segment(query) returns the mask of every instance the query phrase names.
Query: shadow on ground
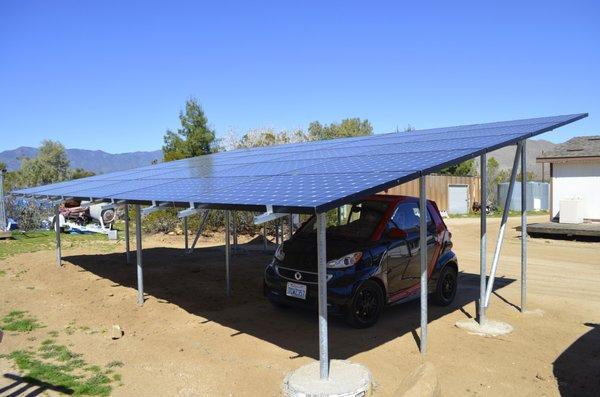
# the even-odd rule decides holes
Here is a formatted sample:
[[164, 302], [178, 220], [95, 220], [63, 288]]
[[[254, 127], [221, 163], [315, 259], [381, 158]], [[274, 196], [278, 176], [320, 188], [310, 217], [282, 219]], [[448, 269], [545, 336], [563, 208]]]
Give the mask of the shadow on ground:
[[571, 397], [572, 396], [600, 396], [600, 324], [585, 323], [585, 325], [592, 328], [589, 331], [578, 339], [563, 352], [555, 361], [553, 365], [553, 369], [554, 375], [557, 380], [559, 389], [561, 396]]
[[[225, 292], [225, 272], [223, 247], [198, 248], [191, 254], [185, 254], [183, 250], [172, 248], [154, 248], [144, 249], [144, 291], [162, 303], [172, 303], [191, 313], [236, 330], [230, 337], [247, 334], [297, 353], [292, 358], [306, 356], [318, 359], [318, 321], [314, 312], [294, 309], [279, 309], [272, 307], [262, 294], [262, 277], [265, 266], [272, 256], [261, 251], [262, 246], [246, 247], [246, 252], [233, 255], [231, 264], [232, 296], [227, 298]], [[411, 333], [420, 327], [420, 304], [416, 301], [387, 308], [379, 322], [372, 328], [360, 330], [350, 328], [341, 319], [333, 318], [329, 322], [330, 352], [332, 357], [344, 359], [374, 348], [407, 333]], [[62, 259], [93, 273], [125, 287], [137, 289], [135, 264], [125, 265], [123, 253], [69, 256]], [[449, 307], [429, 306], [429, 322], [433, 321], [466, 305], [473, 304], [479, 296], [479, 275], [460, 272], [459, 278], [460, 287], [455, 302]], [[496, 278], [495, 289], [504, 287], [515, 280]], [[313, 344], [306, 344], [306, 340], [314, 340]]]
[[73, 390], [63, 387], [57, 386], [44, 382], [39, 381], [36, 379], [28, 377], [22, 377], [17, 375], [6, 373], [3, 376], [13, 382], [0, 388], [0, 395], [8, 397], [32, 397], [40, 395], [48, 391], [53, 391], [69, 395], [73, 394]]

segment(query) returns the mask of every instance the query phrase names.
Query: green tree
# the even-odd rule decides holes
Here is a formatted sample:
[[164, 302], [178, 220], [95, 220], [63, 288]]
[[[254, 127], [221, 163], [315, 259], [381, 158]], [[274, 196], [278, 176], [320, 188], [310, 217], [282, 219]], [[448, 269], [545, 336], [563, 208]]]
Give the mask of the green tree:
[[440, 174], [444, 175], [461, 176], [471, 176], [475, 174], [474, 163], [473, 159], [471, 159], [461, 163], [446, 167], [440, 170]]
[[82, 168], [78, 168], [70, 170], [69, 175], [69, 179], [78, 179], [93, 176], [95, 175], [95, 173], [84, 169]]
[[278, 132], [271, 128], [267, 128], [263, 129], [255, 129], [248, 132], [239, 139], [229, 137], [230, 142], [227, 144], [233, 148], [233, 149], [259, 147], [269, 146], [279, 144], [302, 142], [308, 140], [305, 134], [302, 130], [286, 131], [280, 131]]
[[208, 121], [201, 106], [199, 104], [196, 99], [192, 98], [185, 103], [185, 112], [181, 111], [179, 116], [181, 127], [175, 131], [167, 130], [164, 138], [163, 153], [164, 161], [169, 161], [198, 156], [214, 152], [215, 131], [208, 126]]
[[21, 167], [18, 178], [20, 186], [33, 186], [58, 182], [68, 179], [69, 175], [69, 162], [65, 148], [61, 143], [49, 140], [44, 140], [41, 145], [37, 156], [33, 158], [27, 158], [22, 160]]
[[332, 123], [328, 125], [322, 125], [319, 121], [310, 122], [308, 130], [308, 140], [322, 140], [338, 138], [371, 135], [373, 134], [373, 128], [368, 120], [362, 120], [358, 118], [343, 119], [340, 124]]

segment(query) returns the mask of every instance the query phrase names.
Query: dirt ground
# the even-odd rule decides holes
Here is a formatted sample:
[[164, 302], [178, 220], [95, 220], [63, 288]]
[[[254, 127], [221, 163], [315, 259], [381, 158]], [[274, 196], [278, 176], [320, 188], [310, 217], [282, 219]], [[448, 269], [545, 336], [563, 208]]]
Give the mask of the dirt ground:
[[[277, 396], [286, 373], [318, 357], [317, 317], [315, 313], [275, 309], [262, 297], [261, 284], [262, 271], [269, 256], [259, 251], [235, 254], [232, 265], [232, 298], [226, 298], [224, 257], [220, 241], [206, 242], [192, 255], [183, 254], [181, 236], [145, 236], [144, 241], [144, 277], [146, 300], [143, 308], [136, 305], [136, 266], [124, 264], [123, 243], [107, 243], [115, 246], [63, 247], [64, 267], [56, 268], [53, 250], [17, 255], [1, 261], [0, 268], [7, 272], [0, 280], [0, 315], [13, 310], [27, 310], [48, 327], [25, 334], [5, 334], [0, 346], [0, 355], [32, 344], [32, 335], [41, 339], [51, 330], [61, 331], [57, 339], [92, 362], [103, 365], [113, 360], [122, 361], [122, 386], [114, 386], [113, 396]], [[456, 322], [474, 316], [479, 280], [479, 219], [448, 219], [461, 270], [459, 292], [455, 304], [448, 308], [430, 307], [428, 359], [438, 371], [443, 395], [454, 396], [600, 396], [600, 243], [529, 239], [528, 313], [520, 314], [520, 234], [513, 229], [521, 220], [511, 217], [498, 272], [499, 280], [490, 305], [489, 318], [511, 323], [514, 333], [496, 338], [477, 337], [455, 327]], [[392, 396], [402, 378], [422, 361], [418, 349], [419, 301], [389, 308], [375, 327], [364, 330], [351, 329], [338, 319], [330, 320], [330, 356], [362, 363], [373, 372], [376, 396]], [[499, 219], [489, 219], [489, 257], [494, 248]], [[108, 336], [114, 323], [124, 330], [123, 338], [114, 341]], [[0, 359], [1, 374], [16, 374], [9, 360]], [[0, 389], [11, 381], [0, 376]], [[546, 216], [532, 217], [531, 222], [546, 220]], [[63, 332], [71, 323], [74, 333]]]

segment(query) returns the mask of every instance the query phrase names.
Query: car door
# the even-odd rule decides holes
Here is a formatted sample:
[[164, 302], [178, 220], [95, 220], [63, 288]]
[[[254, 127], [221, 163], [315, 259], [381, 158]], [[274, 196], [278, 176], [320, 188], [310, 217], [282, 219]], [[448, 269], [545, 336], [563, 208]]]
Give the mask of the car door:
[[393, 214], [388, 226], [388, 230], [392, 228], [397, 228], [407, 233], [406, 238], [391, 239], [389, 243], [386, 256], [387, 266], [387, 283], [389, 295], [393, 295], [404, 289], [403, 276], [411, 261], [411, 253], [414, 249], [414, 241], [411, 241], [413, 236], [409, 236], [407, 228], [410, 226], [410, 220], [414, 210], [406, 203], [400, 203]]
[[[400, 284], [401, 289], [407, 289], [412, 287], [419, 283], [421, 274], [420, 267], [421, 254], [420, 247], [420, 211], [417, 203], [407, 203], [407, 223], [406, 227], [408, 247], [410, 251], [410, 260], [404, 271]], [[430, 264], [436, 251], [435, 225], [430, 215], [428, 210], [426, 211], [427, 231], [427, 263]]]

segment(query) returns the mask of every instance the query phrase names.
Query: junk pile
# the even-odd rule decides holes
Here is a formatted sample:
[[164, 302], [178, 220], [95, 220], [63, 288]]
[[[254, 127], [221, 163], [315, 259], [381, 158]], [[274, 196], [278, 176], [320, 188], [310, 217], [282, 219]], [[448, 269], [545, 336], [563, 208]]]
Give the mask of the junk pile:
[[[59, 220], [61, 229], [71, 233], [79, 233], [83, 234], [92, 233], [98, 233], [109, 234], [112, 228], [112, 224], [116, 220], [118, 208], [108, 207], [106, 203], [92, 204], [88, 201], [81, 201], [72, 199], [64, 202], [59, 208]], [[49, 219], [54, 226], [56, 216], [54, 216]]]

